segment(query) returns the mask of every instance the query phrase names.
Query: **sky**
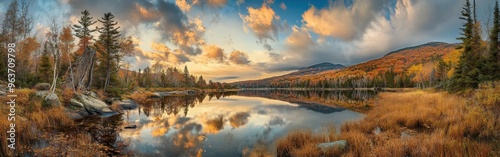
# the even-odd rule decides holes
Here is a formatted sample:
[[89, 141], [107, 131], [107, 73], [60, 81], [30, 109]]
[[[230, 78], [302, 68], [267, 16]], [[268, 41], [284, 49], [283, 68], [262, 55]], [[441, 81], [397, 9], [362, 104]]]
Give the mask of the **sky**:
[[[51, 17], [57, 17], [63, 26], [76, 24], [83, 10], [88, 10], [95, 19], [101, 18], [105, 13], [110, 12], [114, 15], [123, 34], [132, 37], [135, 45], [134, 55], [126, 58], [131, 70], [138, 70], [158, 63], [164, 67], [176, 67], [182, 69], [187, 66], [191, 74], [201, 75], [208, 80], [227, 82], [256, 79], [285, 74], [300, 68], [323, 62], [330, 62], [347, 66], [361, 63], [378, 58], [393, 50], [435, 41], [453, 43], [457, 43], [462, 22], [459, 18], [460, 12], [465, 0], [43, 0], [31, 0], [30, 10], [36, 18], [35, 30], [31, 33], [42, 41], [44, 32], [48, 31], [48, 22]], [[483, 26], [489, 25], [495, 0], [477, 0], [477, 15]], [[0, 0], [0, 18], [3, 19], [8, 5], [13, 0]]]

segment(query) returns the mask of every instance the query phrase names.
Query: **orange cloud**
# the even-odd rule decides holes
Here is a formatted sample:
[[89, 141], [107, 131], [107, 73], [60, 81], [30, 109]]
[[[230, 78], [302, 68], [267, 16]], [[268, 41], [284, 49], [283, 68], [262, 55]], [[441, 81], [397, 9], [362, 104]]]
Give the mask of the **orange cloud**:
[[250, 7], [247, 8], [249, 15], [245, 16], [244, 16], [240, 14], [240, 17], [247, 26], [260, 40], [270, 39], [273, 40], [275, 39], [278, 32], [278, 25], [276, 21], [280, 19], [280, 17], [275, 14], [274, 10], [264, 3], [261, 8], [257, 8], [257, 9]]
[[343, 1], [337, 1], [331, 4], [329, 8], [318, 10], [313, 6], [305, 12], [304, 12], [302, 16], [305, 26], [309, 28], [314, 32], [322, 36], [328, 36], [332, 37], [339, 38], [345, 41], [351, 41], [362, 36], [368, 27], [375, 18], [376, 16], [380, 15], [380, 11], [381, 11], [388, 0], [378, 0], [362, 1], [358, 0], [353, 2], [352, 7], [348, 8], [344, 5]]
[[190, 10], [192, 5], [187, 2], [187, 0], [177, 0], [175, 1], [177, 5], [182, 11], [186, 12]]
[[224, 50], [222, 48], [218, 47], [215, 45], [205, 45], [203, 48], [205, 55], [209, 60], [213, 60], [217, 62], [218, 63], [224, 63], [226, 58], [227, 58], [225, 54], [224, 55]]
[[229, 61], [230, 61], [235, 64], [249, 64], [250, 62], [248, 58], [248, 57], [247, 53], [236, 50], [234, 51], [230, 54]]

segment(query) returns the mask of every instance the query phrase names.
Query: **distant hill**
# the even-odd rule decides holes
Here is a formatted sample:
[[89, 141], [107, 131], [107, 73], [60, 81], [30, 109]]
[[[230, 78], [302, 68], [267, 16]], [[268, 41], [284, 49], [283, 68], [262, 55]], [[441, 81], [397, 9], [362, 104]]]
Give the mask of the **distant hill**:
[[404, 52], [406, 50], [417, 49], [423, 47], [428, 47], [426, 46], [434, 47], [442, 45], [449, 45], [448, 43], [442, 42], [428, 42], [428, 43], [420, 45], [409, 47], [401, 49], [394, 51], [392, 51], [385, 55], [384, 57], [395, 53]]
[[[381, 58], [372, 60], [362, 63], [346, 67], [342, 65], [325, 62], [301, 69], [298, 71], [286, 75], [257, 80], [235, 82], [234, 84], [240, 87], [247, 88], [259, 88], [270, 87], [274, 88], [303, 87], [330, 87], [333, 83], [336, 86], [351, 86], [354, 84], [369, 84], [372, 86], [380, 86], [382, 81], [386, 86], [388, 81], [395, 82], [390, 86], [395, 86], [396, 82], [405, 79], [404, 87], [412, 86], [415, 75], [409, 76], [406, 73], [411, 66], [421, 65], [418, 67], [428, 68], [434, 65], [431, 60], [437, 58], [442, 57], [455, 50], [456, 44], [452, 44], [441, 42], [430, 42], [425, 44], [404, 48], [394, 51], [389, 52]], [[388, 73], [392, 76], [394, 80], [385, 80]], [[426, 78], [418, 78], [421, 80]], [[418, 76], [423, 77], [423, 75]]]
[[345, 66], [340, 64], [335, 64], [328, 62], [325, 62], [321, 63], [309, 66], [310, 67], [307, 67], [301, 68], [297, 71], [286, 75], [298, 75], [315, 74], [324, 71], [330, 70], [339, 69], [345, 68]]
[[257, 80], [252, 80], [230, 83], [239, 86], [244, 86], [246, 84], [255, 84], [255, 87], [260, 87], [265, 86], [276, 80], [292, 77], [298, 77], [302, 76], [315, 74], [326, 71], [332, 70], [336, 70], [340, 69], [345, 68], [345, 66], [340, 64], [335, 64], [329, 62], [325, 62], [317, 64], [306, 67], [300, 68], [298, 71], [283, 75]]

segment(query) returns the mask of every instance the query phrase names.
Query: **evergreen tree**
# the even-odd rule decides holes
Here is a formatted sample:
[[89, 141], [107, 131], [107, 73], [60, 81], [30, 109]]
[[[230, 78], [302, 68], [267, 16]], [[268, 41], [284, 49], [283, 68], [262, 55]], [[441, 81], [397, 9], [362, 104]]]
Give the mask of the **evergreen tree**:
[[105, 78], [99, 81], [102, 83], [104, 83], [103, 88], [105, 90], [109, 87], [110, 83], [116, 82], [118, 70], [116, 65], [117, 61], [120, 44], [119, 40], [120, 36], [119, 31], [118, 32], [119, 27], [116, 27], [117, 23], [114, 19], [114, 15], [110, 13], [105, 13], [102, 19], [97, 20], [102, 23], [103, 27], [98, 29], [98, 31], [100, 34], [98, 41], [96, 43], [96, 47], [98, 51], [98, 59], [99, 61], [98, 68], [100, 72], [100, 78]]
[[490, 38], [489, 52], [485, 59], [484, 59], [481, 77], [481, 81], [488, 81], [496, 79], [500, 79], [500, 68], [498, 63], [497, 62], [499, 49], [498, 48], [499, 44], [500, 22], [500, 13], [498, 4], [498, 0], [495, 4], [494, 12], [493, 27], [490, 33], [489, 40]]
[[462, 37], [456, 38], [463, 41], [460, 47], [462, 49], [462, 53], [459, 59], [458, 64], [451, 79], [448, 89], [449, 91], [454, 92], [462, 90], [468, 88], [476, 88], [478, 85], [478, 80], [479, 70], [477, 64], [477, 58], [479, 55], [475, 53], [476, 43], [475, 39], [477, 39], [478, 34], [475, 33], [473, 20], [471, 16], [471, 5], [469, 1], [470, 0], [466, 0], [466, 3], [463, 8], [460, 19], [465, 21], [464, 25], [463, 23], [462, 34], [461, 32]]
[[93, 17], [91, 17], [89, 12], [86, 10], [85, 10], [81, 12], [82, 16], [79, 21], [78, 20], [79, 25], [73, 25], [72, 29], [76, 32], [75, 33], [74, 35], [80, 39], [79, 44], [79, 50], [77, 51], [77, 55], [81, 55], [81, 53], [85, 52], [83, 51], [89, 44], [90, 46], [90, 42], [93, 38], [94, 37], [90, 34], [98, 30], [96, 29], [98, 28], [94, 29], [89, 28], [98, 21], [93, 20]]
[[189, 72], [187, 66], [187, 64], [184, 68], [184, 75], [185, 87], [189, 87], [190, 83], [190, 78], [189, 75], [190, 77]]
[[[79, 21], [78, 20], [79, 25], [73, 25], [72, 29], [76, 32], [75, 33], [74, 35], [80, 39], [79, 44], [79, 48], [77, 52], [75, 53], [76, 57], [80, 56], [84, 53], [86, 48], [90, 45], [90, 42], [93, 38], [94, 37], [90, 34], [98, 29], [91, 29], [90, 27], [98, 21], [93, 20], [93, 16], [92, 18], [87, 10], [85, 10], [81, 12], [82, 16]], [[88, 79], [86, 85], [86, 89], [89, 90], [92, 83], [93, 75], [94, 62], [95, 62], [94, 56], [91, 57], [90, 69], [88, 73]]]
[[48, 44], [49, 43], [45, 42], [43, 48], [42, 55], [40, 59], [38, 71], [38, 76], [41, 82], [47, 83], [51, 81], [52, 69], [51, 71], [52, 66], [50, 60], [50, 58], [48, 50]]

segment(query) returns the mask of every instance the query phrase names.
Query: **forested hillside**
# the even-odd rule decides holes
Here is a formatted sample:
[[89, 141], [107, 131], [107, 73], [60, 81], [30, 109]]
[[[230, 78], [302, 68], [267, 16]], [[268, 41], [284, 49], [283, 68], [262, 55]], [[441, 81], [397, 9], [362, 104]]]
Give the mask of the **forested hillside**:
[[329, 70], [317, 73], [311, 74], [303, 72], [303, 75], [291, 75], [297, 72], [291, 74], [259, 80], [236, 82], [234, 84], [242, 88], [261, 88], [265, 87], [278, 88], [360, 88], [383, 87], [427, 87], [439, 85], [443, 81], [448, 79], [453, 73], [453, 67], [457, 64], [460, 53], [456, 48], [457, 44], [452, 44], [437, 42], [431, 42], [426, 44], [405, 48], [390, 52], [384, 57], [359, 64], [340, 69]]

